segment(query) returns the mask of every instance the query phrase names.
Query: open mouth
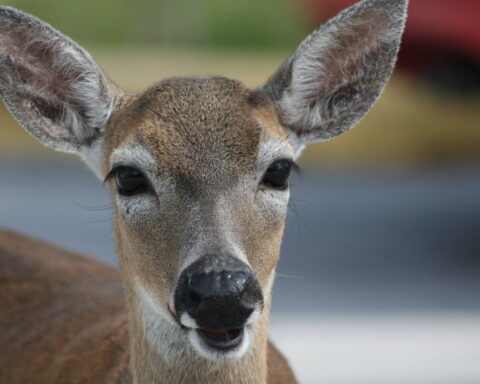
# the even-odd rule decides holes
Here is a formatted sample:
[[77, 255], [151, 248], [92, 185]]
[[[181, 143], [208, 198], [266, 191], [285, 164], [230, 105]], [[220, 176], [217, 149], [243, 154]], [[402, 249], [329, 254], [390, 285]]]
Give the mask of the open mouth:
[[244, 327], [239, 329], [223, 330], [211, 330], [197, 329], [198, 333], [205, 343], [210, 347], [215, 349], [219, 349], [224, 351], [231, 350], [235, 348], [241, 344], [244, 334]]

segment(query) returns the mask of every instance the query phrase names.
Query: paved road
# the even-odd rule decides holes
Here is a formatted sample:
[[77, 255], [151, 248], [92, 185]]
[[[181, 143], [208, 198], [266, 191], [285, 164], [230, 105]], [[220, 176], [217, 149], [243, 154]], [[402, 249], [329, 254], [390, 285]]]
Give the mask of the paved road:
[[[292, 197], [281, 261], [274, 291], [273, 333], [286, 350], [293, 351], [291, 358], [304, 381], [314, 383], [321, 379], [331, 383], [423, 383], [427, 382], [467, 384], [480, 381], [480, 370], [476, 370], [474, 361], [480, 360], [480, 164], [445, 168], [425, 168], [414, 171], [358, 170], [307, 170], [292, 182]], [[50, 240], [68, 248], [92, 254], [110, 263], [114, 263], [108, 194], [102, 185], [84, 169], [70, 164], [33, 164], [2, 160], [0, 164], [0, 226], [12, 228]], [[420, 334], [425, 337], [423, 350], [416, 342]], [[317, 353], [323, 368], [318, 369], [313, 358]], [[362, 358], [355, 365], [354, 358], [360, 354]], [[417, 367], [406, 371], [405, 364]], [[396, 353], [387, 357], [394, 345]], [[341, 365], [351, 368], [342, 372]], [[373, 327], [380, 321], [384, 326]]]

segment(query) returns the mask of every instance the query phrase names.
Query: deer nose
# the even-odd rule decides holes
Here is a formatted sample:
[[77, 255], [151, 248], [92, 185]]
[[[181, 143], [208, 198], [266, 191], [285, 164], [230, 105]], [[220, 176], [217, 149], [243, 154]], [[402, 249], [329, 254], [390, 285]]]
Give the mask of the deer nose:
[[246, 323], [249, 317], [256, 308], [263, 306], [263, 297], [260, 286], [247, 265], [237, 260], [230, 260], [225, 267], [232, 267], [223, 269], [213, 268], [205, 260], [201, 260], [199, 264], [195, 263], [183, 272], [180, 279], [175, 300], [177, 313], [186, 312], [196, 323], [198, 327], [208, 330], [225, 330], [242, 328]]
[[186, 280], [185, 293], [185, 309], [190, 316], [194, 319], [200, 328], [211, 330], [215, 330], [236, 329], [244, 326], [248, 318], [254, 311], [259, 298], [259, 288], [255, 282], [251, 273], [240, 271], [229, 271], [225, 271], [204, 273], [200, 272], [189, 274]]

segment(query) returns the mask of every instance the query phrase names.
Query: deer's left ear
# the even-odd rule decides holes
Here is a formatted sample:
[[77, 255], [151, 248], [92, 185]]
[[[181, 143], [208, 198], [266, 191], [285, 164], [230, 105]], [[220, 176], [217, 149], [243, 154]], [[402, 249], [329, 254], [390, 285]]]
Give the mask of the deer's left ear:
[[364, 0], [339, 14], [305, 39], [297, 50], [261, 88], [278, 107], [283, 124], [291, 131], [291, 138], [298, 151], [307, 143], [330, 139], [352, 128], [365, 114], [381, 93], [393, 70], [405, 23], [408, 0]]

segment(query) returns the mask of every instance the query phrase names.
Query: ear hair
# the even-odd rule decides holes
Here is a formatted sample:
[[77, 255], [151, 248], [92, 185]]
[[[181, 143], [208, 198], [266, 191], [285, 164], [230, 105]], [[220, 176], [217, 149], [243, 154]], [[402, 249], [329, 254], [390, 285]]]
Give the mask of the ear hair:
[[295, 136], [296, 145], [300, 147], [310, 142], [330, 139], [352, 128], [365, 114], [381, 93], [393, 70], [405, 23], [408, 0], [364, 0], [341, 13], [314, 32], [301, 43], [297, 50], [261, 88], [277, 106], [283, 122]]
[[58, 150], [77, 153], [89, 146], [100, 136], [121, 95], [120, 91], [108, 80], [88, 52], [47, 24], [29, 15], [8, 7], [0, 7], [0, 95], [12, 113], [29, 132], [46, 145]]

